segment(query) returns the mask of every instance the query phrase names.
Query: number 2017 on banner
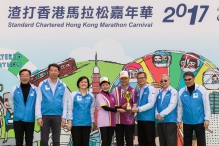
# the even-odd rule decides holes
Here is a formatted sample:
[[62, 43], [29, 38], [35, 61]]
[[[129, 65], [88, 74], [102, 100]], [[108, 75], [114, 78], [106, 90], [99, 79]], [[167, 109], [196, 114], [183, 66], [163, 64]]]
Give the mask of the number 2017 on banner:
[[[164, 12], [167, 13], [170, 9], [171, 13], [172, 14], [170, 14], [163, 19], [163, 22], [175, 22], [173, 21], [175, 20], [170, 18], [176, 13], [177, 17], [181, 17], [185, 16], [186, 13], [191, 13], [190, 24], [191, 25], [195, 25], [196, 17], [199, 6], [198, 5], [194, 5], [194, 7], [190, 9], [189, 8], [187, 12], [187, 6], [184, 4], [179, 4], [177, 8], [176, 7], [176, 11], [173, 7], [167, 7]], [[201, 4], [200, 9], [203, 9], [202, 15], [201, 16], [198, 21], [199, 22], [203, 22], [201, 21], [205, 18], [204, 17], [208, 10], [209, 6], [210, 5], [202, 5]], [[180, 14], [180, 9], [184, 9], [182, 11], [182, 14]]]

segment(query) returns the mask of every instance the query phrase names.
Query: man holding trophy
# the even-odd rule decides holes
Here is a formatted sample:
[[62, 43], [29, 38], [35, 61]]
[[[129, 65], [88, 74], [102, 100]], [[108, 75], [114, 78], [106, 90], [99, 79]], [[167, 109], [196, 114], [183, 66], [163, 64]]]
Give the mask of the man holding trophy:
[[129, 75], [127, 71], [121, 71], [120, 74], [120, 80], [121, 86], [115, 87], [112, 93], [115, 96], [116, 100], [116, 107], [119, 108], [123, 108], [127, 111], [124, 113], [117, 112], [116, 115], [116, 136], [117, 146], [124, 146], [124, 136], [125, 134], [126, 146], [133, 146], [133, 140], [134, 130], [135, 124], [134, 115], [131, 110], [133, 106], [136, 106], [136, 93], [134, 89], [129, 85], [129, 79], [130, 81]]
[[138, 72], [137, 77], [138, 85], [139, 83], [140, 87], [137, 92], [137, 105], [136, 109], [134, 106], [131, 111], [137, 113], [138, 131], [138, 141], [140, 146], [155, 146], [155, 102], [156, 102], [155, 89], [151, 84], [147, 84], [147, 76], [145, 72]]

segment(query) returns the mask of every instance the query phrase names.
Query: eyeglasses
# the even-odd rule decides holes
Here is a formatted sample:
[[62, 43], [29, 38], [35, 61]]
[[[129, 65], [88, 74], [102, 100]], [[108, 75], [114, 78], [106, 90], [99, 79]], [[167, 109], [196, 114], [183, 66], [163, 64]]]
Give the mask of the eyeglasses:
[[192, 78], [186, 78], [188, 79], [184, 79], [184, 81], [191, 81]]
[[137, 80], [141, 80], [147, 77], [140, 77], [142, 78], [137, 78]]
[[31, 76], [26, 75], [22, 75], [19, 77], [25, 78], [29, 78]]
[[164, 83], [162, 82], [167, 82], [169, 80], [162, 80], [159, 82]]

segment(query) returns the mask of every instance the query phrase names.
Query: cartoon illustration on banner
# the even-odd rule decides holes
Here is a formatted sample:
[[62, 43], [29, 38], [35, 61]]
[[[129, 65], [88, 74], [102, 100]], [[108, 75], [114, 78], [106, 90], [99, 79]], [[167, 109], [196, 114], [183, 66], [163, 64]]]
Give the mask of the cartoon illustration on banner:
[[[121, 70], [125, 70], [129, 72], [130, 78], [130, 85], [135, 89], [137, 85], [137, 74], [139, 71], [143, 71], [148, 74], [147, 82], [153, 84], [157, 91], [160, 87], [159, 84], [160, 78], [162, 74], [168, 74], [171, 79], [171, 86], [178, 90], [185, 86], [183, 78], [183, 74], [187, 71], [192, 71], [195, 75], [195, 82], [202, 85], [207, 89], [210, 101], [212, 115], [211, 118], [211, 123], [209, 128], [213, 131], [213, 134], [206, 131], [208, 145], [211, 145], [212, 139], [218, 139], [219, 133], [217, 126], [218, 124], [219, 109], [218, 111], [219, 91], [219, 71], [214, 64], [204, 57], [192, 52], [188, 52], [165, 50], [157, 50], [157, 51], [150, 53], [125, 64], [101, 60], [98, 60], [98, 51], [93, 56], [94, 60], [90, 60], [77, 62], [74, 58], [69, 57], [62, 61], [58, 60], [57, 61], [61, 68], [60, 74], [60, 78], [68, 87], [69, 93], [77, 89], [75, 82], [79, 76], [84, 75], [88, 77], [92, 82], [89, 89], [95, 97], [100, 92], [99, 81], [102, 75], [108, 76], [112, 83], [111, 90], [120, 84], [118, 75]], [[1, 59], [0, 66], [0, 70], [7, 69], [9, 74], [11, 73], [18, 78], [18, 73], [21, 68], [29, 68], [32, 72], [31, 79], [31, 83], [38, 87], [40, 81], [41, 81], [48, 77], [48, 72], [47, 68], [39, 69], [21, 53], [10, 49], [0, 49], [2, 54], [9, 56], [8, 59]], [[9, 91], [4, 90], [7, 85], [0, 83], [0, 141], [1, 145], [9, 145], [15, 143], [13, 129], [13, 113], [8, 104]], [[61, 145], [72, 145], [72, 141], [70, 133], [66, 128], [62, 128], [61, 133]], [[90, 146], [98, 146], [100, 143], [100, 137], [97, 127], [90, 135]], [[40, 136], [40, 128], [35, 121], [34, 141], [34, 145], [39, 146]], [[177, 129], [178, 142], [178, 146], [183, 146], [183, 133], [182, 129]], [[135, 136], [135, 145], [138, 145], [137, 140], [137, 136]], [[97, 109], [95, 112], [95, 123], [97, 118]], [[51, 134], [49, 140], [51, 146], [52, 144]], [[194, 146], [197, 145], [194, 137]], [[110, 69], [114, 70], [111, 72], [106, 72]], [[115, 139], [112, 144], [116, 145]], [[158, 143], [157, 138], [156, 136], [156, 142]]]

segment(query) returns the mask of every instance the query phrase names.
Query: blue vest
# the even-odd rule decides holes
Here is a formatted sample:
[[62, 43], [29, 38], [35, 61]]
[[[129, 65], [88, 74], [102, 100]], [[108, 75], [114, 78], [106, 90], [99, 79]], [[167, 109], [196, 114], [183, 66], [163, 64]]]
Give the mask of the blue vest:
[[6, 113], [5, 120], [6, 125], [11, 126], [13, 126], [13, 123], [10, 123], [9, 120], [14, 120], [11, 118], [11, 114], [7, 109]]
[[[155, 105], [150, 109], [142, 112], [138, 112], [137, 115], [137, 120], [144, 121], [155, 121]], [[148, 103], [148, 97], [150, 92], [149, 87], [150, 86], [152, 85], [147, 85], [145, 88], [141, 98], [140, 97], [140, 88], [138, 89], [137, 94], [137, 107], [142, 106]]]
[[202, 97], [203, 97], [202, 93], [198, 90], [200, 89], [198, 87], [197, 89], [193, 91], [192, 95], [190, 95], [190, 93], [188, 91], [184, 90], [180, 96], [181, 102], [182, 102], [183, 110], [183, 123], [188, 124], [199, 124], [204, 123], [204, 109]]
[[63, 110], [63, 97], [66, 89], [66, 85], [63, 82], [59, 81], [58, 82], [55, 91], [54, 96], [48, 81], [49, 80], [44, 80], [46, 81], [43, 81], [40, 87], [42, 94], [42, 101], [41, 105], [42, 115], [60, 115], [61, 117]]
[[91, 117], [91, 106], [94, 99], [92, 95], [88, 93], [84, 96], [78, 92], [76, 91], [77, 92], [73, 98], [73, 116], [72, 125], [75, 126], [91, 126], [92, 122]]
[[31, 85], [27, 100], [25, 105], [21, 87], [19, 87], [17, 86], [13, 92], [14, 106], [14, 115], [13, 119], [14, 121], [18, 121], [20, 120], [24, 122], [34, 122], [35, 120], [35, 110], [36, 94], [37, 96], [35, 87]]
[[[172, 94], [171, 89], [167, 91], [162, 102], [162, 92], [158, 92], [160, 93], [157, 95], [157, 109], [158, 113], [162, 112], [163, 110], [167, 108], [170, 102]], [[165, 116], [163, 121], [158, 121], [156, 122], [161, 123], [172, 122], [177, 123], [177, 107], [175, 107], [175, 109], [171, 111], [168, 115]]]

